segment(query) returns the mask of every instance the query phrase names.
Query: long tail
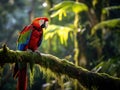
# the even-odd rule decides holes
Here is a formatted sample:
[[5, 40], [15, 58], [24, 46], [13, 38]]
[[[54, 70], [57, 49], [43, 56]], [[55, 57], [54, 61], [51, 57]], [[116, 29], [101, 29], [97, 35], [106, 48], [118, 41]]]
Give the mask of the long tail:
[[26, 75], [27, 71], [27, 65], [25, 65], [25, 67], [20, 70], [19, 69], [18, 76], [17, 89], [18, 90], [27, 90], [27, 73]]

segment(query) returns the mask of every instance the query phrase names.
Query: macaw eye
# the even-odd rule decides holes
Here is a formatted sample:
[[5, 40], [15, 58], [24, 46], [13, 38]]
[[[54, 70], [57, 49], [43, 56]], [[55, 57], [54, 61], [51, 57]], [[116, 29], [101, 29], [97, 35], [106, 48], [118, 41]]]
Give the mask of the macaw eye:
[[44, 20], [39, 20], [39, 24], [41, 27], [44, 23]]

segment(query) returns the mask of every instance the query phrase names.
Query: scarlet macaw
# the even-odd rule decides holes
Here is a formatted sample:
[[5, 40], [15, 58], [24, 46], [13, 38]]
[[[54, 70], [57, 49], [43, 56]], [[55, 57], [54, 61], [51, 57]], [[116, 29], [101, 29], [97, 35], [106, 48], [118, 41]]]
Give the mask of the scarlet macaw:
[[[20, 33], [19, 37], [17, 41], [17, 49], [23, 51], [29, 50], [28, 49], [33, 51], [34, 52], [38, 52], [38, 48], [40, 45], [42, 41], [43, 33], [43, 28], [46, 28], [48, 24], [48, 19], [45, 17], [38, 17], [40, 18], [35, 18], [30, 25], [24, 27], [24, 28]], [[26, 90], [27, 88], [27, 77], [26, 73], [27, 69], [27, 64], [23, 63], [16, 63], [15, 66], [14, 70], [13, 77], [16, 78], [18, 77], [17, 86], [17, 90]]]

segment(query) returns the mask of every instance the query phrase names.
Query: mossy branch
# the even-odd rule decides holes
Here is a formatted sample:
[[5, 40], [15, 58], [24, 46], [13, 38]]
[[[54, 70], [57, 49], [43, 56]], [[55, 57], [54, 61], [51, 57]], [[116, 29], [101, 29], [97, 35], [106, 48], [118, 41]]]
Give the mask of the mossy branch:
[[30, 63], [34, 61], [34, 63], [38, 64], [43, 67], [46, 68], [50, 69], [51, 71], [60, 75], [62, 74], [66, 75], [71, 78], [76, 79], [84, 86], [89, 89], [92, 89], [94, 87], [98, 89], [96, 90], [120, 90], [120, 79], [118, 78], [113, 77], [106, 74], [100, 73], [96, 73], [89, 71], [88, 70], [81, 67], [75, 66], [75, 65], [71, 63], [66, 60], [62, 59], [60, 59], [52, 55], [48, 54], [43, 54], [39, 55], [35, 53], [32, 53], [24, 51], [15, 51], [11, 50], [7, 47], [4, 44], [3, 48], [0, 49], [0, 65], [2, 65], [6, 63], [8, 63], [23, 62]]

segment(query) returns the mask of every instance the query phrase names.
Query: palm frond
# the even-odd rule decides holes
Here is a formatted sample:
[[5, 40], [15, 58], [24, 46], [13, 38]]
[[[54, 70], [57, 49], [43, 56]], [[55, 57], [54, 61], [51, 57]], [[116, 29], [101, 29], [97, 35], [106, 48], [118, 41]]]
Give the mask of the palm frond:
[[111, 30], [116, 30], [114, 29], [119, 30], [120, 30], [120, 18], [116, 19], [108, 20], [107, 21], [103, 21], [100, 23], [99, 23], [92, 28], [91, 33], [92, 35], [95, 34], [96, 31], [100, 29], [107, 28], [109, 28]]

